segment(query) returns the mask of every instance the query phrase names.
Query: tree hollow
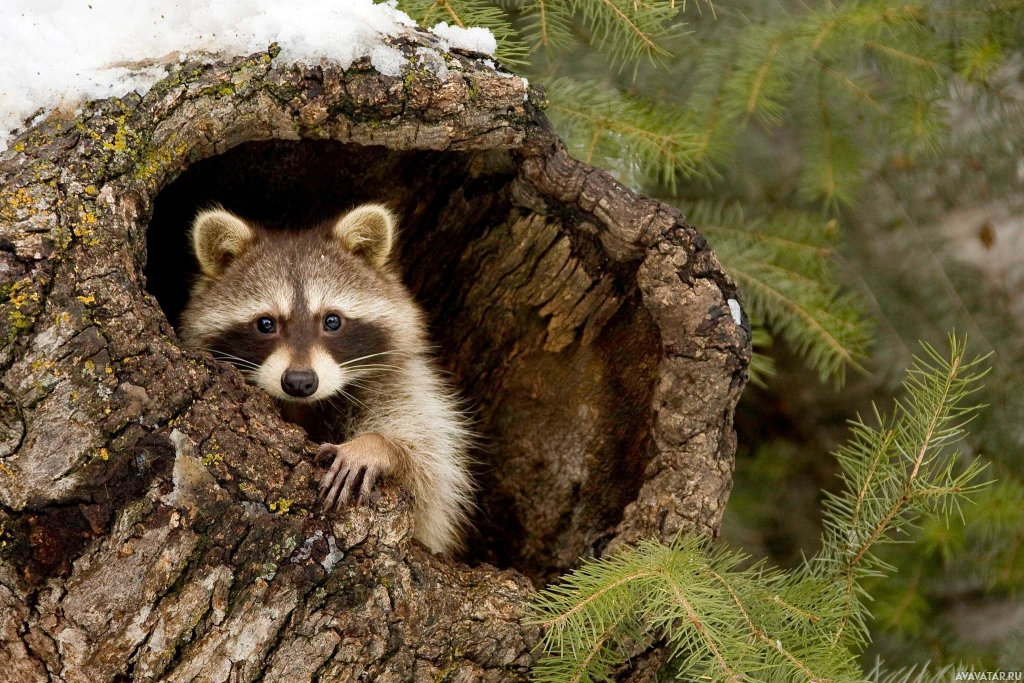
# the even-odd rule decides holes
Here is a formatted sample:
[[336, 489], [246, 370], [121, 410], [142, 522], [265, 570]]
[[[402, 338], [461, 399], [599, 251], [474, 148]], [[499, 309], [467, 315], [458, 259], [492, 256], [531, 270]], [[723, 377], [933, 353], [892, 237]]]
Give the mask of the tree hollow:
[[[630, 192], [607, 174], [570, 159], [541, 113], [542, 94], [473, 55], [452, 51], [445, 78], [411, 66], [400, 79], [377, 74], [365, 59], [346, 70], [275, 63], [273, 52], [225, 62], [180, 64], [146, 95], [90, 103], [75, 120], [53, 116], [23, 133], [0, 158], [0, 530], [0, 668], [26, 681], [181, 680], [503, 680], [523, 677], [536, 656], [537, 628], [520, 622], [532, 587], [618, 545], [651, 537], [668, 540], [681, 531], [716, 534], [729, 488], [735, 443], [731, 417], [746, 378], [750, 342], [734, 288], [701, 236], [673, 208]], [[323, 517], [316, 508], [313, 445], [233, 369], [181, 345], [172, 329], [185, 302], [192, 265], [185, 234], [195, 212], [215, 202], [272, 228], [294, 228], [333, 216], [363, 201], [386, 201], [402, 219], [398, 259], [410, 287], [426, 310], [439, 357], [471, 405], [481, 439], [476, 451], [479, 512], [465, 558], [434, 558], [412, 542], [408, 499], [392, 486], [373, 507]], [[393, 43], [415, 62], [416, 48], [434, 46], [427, 35], [414, 33]]]

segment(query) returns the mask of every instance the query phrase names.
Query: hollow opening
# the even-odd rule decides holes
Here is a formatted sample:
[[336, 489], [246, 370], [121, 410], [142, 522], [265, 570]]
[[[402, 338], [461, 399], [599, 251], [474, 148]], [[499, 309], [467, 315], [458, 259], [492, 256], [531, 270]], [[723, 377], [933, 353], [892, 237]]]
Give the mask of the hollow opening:
[[[148, 232], [147, 284], [176, 328], [188, 297], [188, 283], [197, 270], [184, 233], [198, 210], [217, 204], [245, 218], [271, 229], [295, 229], [333, 218], [345, 210], [367, 201], [385, 202], [402, 218], [399, 260], [404, 265], [427, 255], [414, 253], [412, 247], [422, 242], [422, 235], [443, 220], [446, 227], [470, 230], [483, 224], [494, 212], [507, 214], [507, 200], [501, 191], [510, 176], [500, 173], [468, 177], [474, 160], [479, 168], [485, 161], [467, 153], [405, 152], [326, 141], [272, 141], [245, 143], [226, 153], [195, 163], [157, 196]], [[435, 276], [448, 275], [458, 257], [458, 245], [466, 243], [473, 235], [451, 234], [433, 244], [432, 267], [439, 269]], [[440, 215], [454, 210], [466, 212], [459, 217]]]
[[[563, 231], [560, 219], [540, 217], [515, 203], [515, 162], [507, 151], [460, 152], [398, 151], [326, 141], [272, 141], [245, 143], [224, 154], [196, 162], [156, 197], [147, 235], [146, 285], [176, 327], [196, 268], [187, 243], [187, 229], [198, 210], [216, 204], [272, 229], [294, 229], [332, 218], [365, 201], [385, 202], [401, 217], [398, 257], [406, 282], [426, 312], [441, 362], [472, 405], [481, 443], [475, 454], [479, 506], [466, 560], [516, 568], [540, 583], [572, 566], [580, 555], [599, 550], [639, 489], [649, 452], [651, 409], [660, 346], [658, 330], [640, 303], [632, 273], [605, 274], [586, 285], [565, 284], [539, 295], [549, 285], [545, 270], [556, 257], [566, 261], [555, 270], [586, 280], [587, 264], [601, 259], [601, 248], [584, 230]], [[560, 343], [551, 342], [551, 307], [574, 286], [596, 299], [594, 315]]]

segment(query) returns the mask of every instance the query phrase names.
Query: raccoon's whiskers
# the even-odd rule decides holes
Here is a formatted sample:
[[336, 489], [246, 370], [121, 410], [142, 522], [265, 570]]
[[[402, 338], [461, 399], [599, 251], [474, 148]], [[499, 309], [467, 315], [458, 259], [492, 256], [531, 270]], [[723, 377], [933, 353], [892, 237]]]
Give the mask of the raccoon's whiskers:
[[396, 370], [405, 371], [408, 369], [404, 366], [382, 363], [365, 363], [352, 366], [346, 366], [346, 369], [352, 371], [360, 369], [374, 369], [378, 368]]
[[353, 371], [363, 369], [386, 369], [398, 371], [405, 371], [406, 369], [399, 366], [380, 364], [363, 364], [348, 368], [348, 369]]
[[365, 408], [366, 406], [365, 404], [353, 395], [347, 392], [342, 389], [338, 389], [338, 393], [342, 396], [355, 403]]
[[392, 353], [397, 353], [397, 350], [388, 350], [390, 351], [385, 351], [367, 355], [358, 358], [350, 359], [344, 362], [339, 364], [340, 367], [344, 367], [353, 363], [375, 357]]
[[258, 364], [251, 361], [231, 354], [223, 351], [207, 348], [201, 349], [207, 351], [217, 360], [225, 361], [240, 367], [246, 367], [254, 370], [259, 368]]
[[360, 389], [366, 397], [375, 397], [387, 394], [388, 393], [386, 389], [378, 387], [374, 387], [363, 384], [357, 384], [353, 382], [349, 382], [349, 385], [354, 386]]
[[348, 369], [355, 371], [366, 370], [366, 376], [368, 376], [375, 371], [396, 373], [408, 376], [411, 375], [407, 369], [393, 366], [373, 365], [362, 365]]
[[238, 369], [243, 370], [249, 372], [254, 372], [258, 371], [259, 367], [254, 365], [249, 365], [243, 364], [239, 362], [228, 359], [216, 359], [221, 362], [226, 362], [232, 365]]
[[348, 407], [346, 404], [340, 401], [341, 396], [337, 394], [333, 394], [330, 396], [320, 400], [319, 403], [324, 404], [328, 404], [334, 407], [335, 409], [345, 411]]
[[410, 354], [427, 350], [426, 348], [420, 348], [418, 349], [397, 349], [385, 351], [367, 355], [362, 357], [351, 359], [339, 364], [341, 368], [356, 362], [388, 354]]

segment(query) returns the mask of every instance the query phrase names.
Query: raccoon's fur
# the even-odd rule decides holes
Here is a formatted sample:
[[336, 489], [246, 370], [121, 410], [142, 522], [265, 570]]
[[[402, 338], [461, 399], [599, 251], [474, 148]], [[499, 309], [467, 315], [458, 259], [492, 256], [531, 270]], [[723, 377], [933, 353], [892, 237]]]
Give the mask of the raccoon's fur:
[[192, 244], [202, 270], [181, 320], [184, 342], [237, 365], [250, 380], [282, 403], [284, 417], [305, 426], [312, 439], [324, 442], [320, 454], [334, 456], [334, 463], [320, 484], [326, 509], [364, 500], [379, 476], [394, 476], [415, 498], [415, 537], [435, 553], [458, 549], [472, 498], [472, 485], [467, 466], [468, 427], [451, 389], [444, 382], [429, 355], [422, 313], [389, 261], [395, 235], [395, 219], [384, 207], [367, 203], [336, 220], [305, 231], [267, 231], [221, 209], [200, 212], [192, 226]]

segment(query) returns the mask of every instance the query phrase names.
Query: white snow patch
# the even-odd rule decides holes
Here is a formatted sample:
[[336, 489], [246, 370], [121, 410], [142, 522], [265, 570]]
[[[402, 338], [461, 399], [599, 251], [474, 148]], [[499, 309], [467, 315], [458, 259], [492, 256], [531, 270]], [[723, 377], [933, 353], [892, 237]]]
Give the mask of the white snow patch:
[[451, 26], [446, 22], [440, 22], [430, 29], [432, 33], [442, 40], [445, 49], [456, 48], [490, 55], [494, 55], [497, 45], [494, 35], [487, 29], [479, 27], [471, 27], [465, 28], [457, 26]]
[[418, 58], [418, 63], [443, 82], [449, 74], [449, 68], [446, 61], [441, 53], [434, 49], [425, 47], [419, 47], [414, 51]]
[[[357, 58], [369, 55], [375, 69], [396, 76], [405, 60], [397, 49], [384, 45], [384, 38], [400, 35], [416, 25], [393, 1], [375, 5], [371, 0], [347, 0], [327, 4], [321, 0], [176, 0], [172, 3], [134, 0], [0, 0], [0, 151], [5, 150], [10, 132], [25, 125], [27, 120], [55, 110], [72, 114], [83, 101], [145, 92], [167, 74], [167, 66], [183, 60], [186, 54], [247, 55], [267, 49], [275, 41], [282, 48], [278, 60], [312, 64], [328, 61], [346, 68]], [[445, 45], [493, 53], [497, 43], [488, 30], [480, 28], [463, 29], [442, 24], [434, 29]]]
[[730, 298], [727, 302], [732, 317], [737, 325], [742, 325], [742, 311], [739, 303], [736, 299]]
[[396, 77], [401, 74], [401, 67], [409, 62], [400, 49], [384, 44], [378, 44], [372, 48], [370, 54], [371, 64], [379, 73], [390, 76]]
[[[513, 78], [517, 77], [513, 73], [499, 69], [498, 65], [492, 59], [479, 60], [480, 63], [494, 71], [497, 76], [504, 78]], [[529, 85], [526, 78], [521, 78], [525, 85]]]

